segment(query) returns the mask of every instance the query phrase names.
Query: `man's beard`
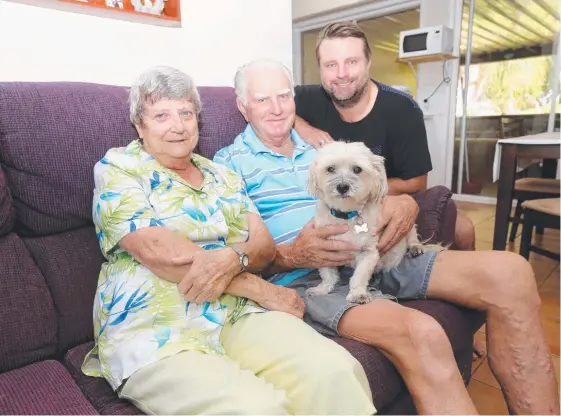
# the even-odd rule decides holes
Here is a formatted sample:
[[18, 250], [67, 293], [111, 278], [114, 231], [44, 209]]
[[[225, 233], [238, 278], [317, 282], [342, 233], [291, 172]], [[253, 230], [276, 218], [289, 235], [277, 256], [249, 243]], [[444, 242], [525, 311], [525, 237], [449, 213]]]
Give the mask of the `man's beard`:
[[324, 88], [334, 103], [338, 106], [342, 108], [348, 108], [352, 107], [357, 104], [364, 95], [368, 89], [368, 85], [369, 79], [367, 78], [354, 92], [353, 94], [347, 97], [336, 96], [333, 89], [328, 89], [324, 87]]

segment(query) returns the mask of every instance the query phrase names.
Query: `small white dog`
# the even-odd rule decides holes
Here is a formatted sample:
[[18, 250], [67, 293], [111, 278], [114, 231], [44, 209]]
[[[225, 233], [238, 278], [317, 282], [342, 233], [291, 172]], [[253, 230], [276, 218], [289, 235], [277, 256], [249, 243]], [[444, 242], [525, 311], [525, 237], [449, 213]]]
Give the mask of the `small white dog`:
[[[374, 272], [387, 269], [397, 266], [407, 252], [413, 256], [423, 253], [423, 246], [418, 239], [416, 226], [399, 242], [381, 258], [377, 249], [378, 237], [373, 231], [378, 231], [378, 224], [381, 214], [381, 203], [388, 191], [388, 186], [383, 157], [375, 155], [362, 143], [332, 142], [321, 148], [309, 171], [308, 190], [310, 194], [318, 197], [315, 226], [343, 223], [349, 224], [349, 231], [344, 234], [331, 237], [354, 243], [362, 247], [362, 251], [356, 255], [356, 259], [349, 265], [355, 269], [349, 283], [348, 302], [361, 304], [370, 302], [372, 298], [368, 290], [368, 284]], [[325, 295], [331, 292], [339, 279], [338, 268], [325, 267], [318, 269], [323, 283], [307, 290], [308, 295]]]

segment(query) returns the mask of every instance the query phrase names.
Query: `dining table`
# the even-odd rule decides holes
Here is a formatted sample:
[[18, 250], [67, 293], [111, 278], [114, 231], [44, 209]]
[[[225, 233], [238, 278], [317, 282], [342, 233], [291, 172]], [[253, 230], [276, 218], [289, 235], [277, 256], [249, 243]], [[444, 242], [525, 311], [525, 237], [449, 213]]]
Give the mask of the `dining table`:
[[493, 181], [498, 181], [497, 199], [495, 217], [493, 244], [493, 250], [505, 250], [509, 223], [512, 206], [512, 195], [516, 174], [532, 162], [543, 161], [542, 176], [552, 178], [558, 177], [557, 168], [557, 162], [560, 157], [561, 138], [559, 131], [527, 135], [513, 138], [501, 139], [497, 141], [493, 169]]

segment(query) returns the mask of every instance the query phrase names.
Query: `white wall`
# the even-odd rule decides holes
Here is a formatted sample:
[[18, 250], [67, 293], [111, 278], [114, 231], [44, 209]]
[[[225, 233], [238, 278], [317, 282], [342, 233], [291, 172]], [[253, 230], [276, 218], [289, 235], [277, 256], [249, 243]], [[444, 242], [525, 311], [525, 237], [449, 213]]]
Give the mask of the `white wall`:
[[335, 10], [341, 8], [369, 2], [369, 0], [292, 0], [292, 16], [294, 20], [313, 15]]
[[292, 67], [292, 21], [290, 0], [219, 0], [181, 1], [182, 28], [171, 28], [91, 16], [9, 2], [0, 0], [0, 81], [81, 81], [127, 85], [142, 71], [152, 65], [164, 64], [174, 66], [193, 76], [197, 85], [233, 85], [233, 77], [237, 68], [249, 60], [264, 57], [278, 59], [288, 67]]
[[[429, 101], [428, 106], [423, 103], [423, 99], [429, 96], [443, 79], [443, 66], [442, 62], [427, 63], [418, 65], [418, 81], [417, 100], [425, 112], [435, 115], [431, 118], [425, 120], [433, 168], [428, 177], [428, 186], [443, 184], [451, 188], [452, 170], [453, 142], [455, 119], [455, 110], [458, 75], [459, 59], [448, 60], [445, 67], [451, 82], [442, 84], [438, 90]], [[454, 42], [454, 54], [459, 57], [461, 19], [462, 9], [462, 0], [449, 0], [445, 2], [441, 0], [422, 0], [420, 14], [420, 27], [443, 24], [455, 29]]]

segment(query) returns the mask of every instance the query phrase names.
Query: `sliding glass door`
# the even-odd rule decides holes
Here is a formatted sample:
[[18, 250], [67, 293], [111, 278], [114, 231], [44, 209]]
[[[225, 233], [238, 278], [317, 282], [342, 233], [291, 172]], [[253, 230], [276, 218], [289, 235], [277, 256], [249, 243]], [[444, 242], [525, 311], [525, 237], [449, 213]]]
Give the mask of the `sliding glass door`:
[[[496, 185], [493, 181], [492, 171], [496, 144], [500, 138], [516, 137], [551, 131], [559, 131], [559, 118], [561, 107], [559, 96], [559, 60], [558, 46], [559, 40], [561, 0], [465, 0], [463, 11], [463, 16], [460, 65], [457, 96], [452, 187], [455, 193], [496, 197]], [[541, 176], [540, 162], [529, 163], [518, 175]]]

